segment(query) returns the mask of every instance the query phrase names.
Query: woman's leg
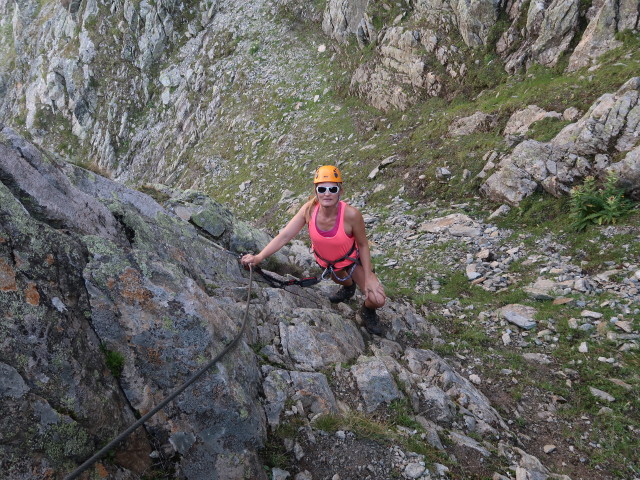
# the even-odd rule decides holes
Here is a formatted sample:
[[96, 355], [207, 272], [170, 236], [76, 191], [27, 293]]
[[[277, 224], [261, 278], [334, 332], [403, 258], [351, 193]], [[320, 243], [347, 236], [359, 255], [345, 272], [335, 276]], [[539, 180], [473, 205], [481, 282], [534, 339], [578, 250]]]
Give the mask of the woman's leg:
[[[348, 271], [341, 270], [334, 273], [330, 276], [333, 281], [341, 286], [334, 294], [329, 297], [330, 303], [337, 303], [344, 302], [352, 298], [355, 293], [356, 285], [352, 279], [353, 278], [349, 278]], [[340, 279], [347, 279], [342, 282]]]
[[361, 291], [365, 296], [365, 301], [364, 306], [370, 309], [377, 309], [385, 305], [386, 298], [383, 287], [379, 282], [370, 288], [365, 284], [365, 273], [363, 268], [361, 265], [357, 265], [353, 272], [352, 278], [358, 286]]

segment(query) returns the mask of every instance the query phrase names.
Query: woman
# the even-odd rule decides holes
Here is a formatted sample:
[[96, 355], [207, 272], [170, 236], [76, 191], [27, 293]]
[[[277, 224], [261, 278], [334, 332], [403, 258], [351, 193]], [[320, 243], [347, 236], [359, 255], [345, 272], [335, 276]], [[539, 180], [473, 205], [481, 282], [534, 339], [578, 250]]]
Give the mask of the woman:
[[315, 194], [297, 213], [270, 243], [257, 255], [248, 254], [241, 258], [242, 265], [256, 265], [279, 250], [299, 233], [304, 226], [308, 225], [313, 250], [317, 263], [325, 269], [323, 276], [330, 275], [333, 281], [343, 286], [329, 299], [334, 303], [346, 301], [353, 296], [357, 285], [366, 297], [360, 312], [366, 329], [373, 334], [381, 334], [382, 330], [375, 310], [385, 304], [386, 298], [384, 290], [373, 270], [368, 242], [366, 237], [364, 220], [360, 211], [340, 200], [342, 191], [342, 178], [338, 167], [325, 165], [317, 169], [314, 177]]

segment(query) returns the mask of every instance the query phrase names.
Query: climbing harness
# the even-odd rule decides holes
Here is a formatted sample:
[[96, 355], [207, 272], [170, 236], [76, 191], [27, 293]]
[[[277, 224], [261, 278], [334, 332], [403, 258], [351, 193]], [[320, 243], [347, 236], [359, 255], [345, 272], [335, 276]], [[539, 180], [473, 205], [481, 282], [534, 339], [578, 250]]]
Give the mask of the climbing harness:
[[159, 404], [111, 441], [66, 477], [65, 480], [72, 480], [76, 478], [91, 466], [114, 447], [126, 438], [149, 419], [162, 409], [199, 378], [203, 374], [218, 362], [238, 344], [246, 328], [251, 297], [253, 270], [251, 264], [248, 269], [250, 270], [245, 312], [241, 327], [239, 331], [231, 342], [226, 345], [217, 355], [179, 387], [170, 394]]
[[[330, 261], [319, 255], [316, 251], [311, 251], [315, 256], [327, 264], [327, 266], [321, 276], [319, 281], [329, 278], [333, 276], [337, 281], [342, 282], [349, 280], [352, 276], [356, 266], [361, 264], [357, 250], [357, 249], [355, 240], [350, 250], [343, 256], [335, 260]], [[343, 260], [349, 260], [353, 262], [351, 266], [340, 269], [348, 272], [347, 276], [343, 278], [336, 276], [334, 266]], [[352, 258], [353, 251], [356, 251], [356, 255]]]

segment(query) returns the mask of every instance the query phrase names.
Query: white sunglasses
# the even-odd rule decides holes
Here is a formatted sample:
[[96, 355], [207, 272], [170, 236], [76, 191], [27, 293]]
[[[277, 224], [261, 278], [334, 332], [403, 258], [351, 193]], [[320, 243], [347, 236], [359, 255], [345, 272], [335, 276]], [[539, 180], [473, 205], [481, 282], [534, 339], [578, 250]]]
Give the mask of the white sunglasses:
[[338, 193], [340, 189], [340, 187], [336, 185], [336, 186], [327, 187], [325, 186], [318, 186], [317, 185], [316, 190], [318, 194], [323, 194], [328, 191], [329, 193], [334, 194]]

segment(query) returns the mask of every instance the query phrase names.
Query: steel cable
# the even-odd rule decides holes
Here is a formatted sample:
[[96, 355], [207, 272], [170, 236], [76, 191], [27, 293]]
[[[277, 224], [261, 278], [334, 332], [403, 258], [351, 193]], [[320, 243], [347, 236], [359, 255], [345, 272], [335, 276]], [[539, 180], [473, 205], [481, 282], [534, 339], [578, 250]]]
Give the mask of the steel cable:
[[252, 287], [253, 267], [249, 265], [250, 272], [246, 306], [241, 328], [233, 340], [228, 344], [211, 360], [203, 367], [179, 387], [176, 389], [159, 404], [111, 441], [66, 477], [65, 480], [71, 480], [77, 478], [79, 475], [90, 467], [98, 460], [137, 429], [174, 399], [199, 378], [204, 373], [221, 359], [236, 346], [243, 334], [247, 324], [251, 295]]

